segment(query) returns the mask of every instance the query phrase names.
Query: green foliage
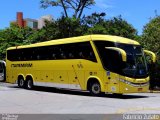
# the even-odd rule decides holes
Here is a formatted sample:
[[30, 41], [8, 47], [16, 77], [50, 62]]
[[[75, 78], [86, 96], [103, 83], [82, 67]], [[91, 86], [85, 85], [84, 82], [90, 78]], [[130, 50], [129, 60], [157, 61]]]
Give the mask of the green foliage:
[[119, 17], [115, 17], [112, 19], [111, 20], [107, 20], [104, 25], [104, 27], [105, 27], [108, 34], [120, 36], [132, 39], [135, 39], [137, 35], [137, 30], [130, 24], [120, 16]]
[[61, 18], [57, 19], [57, 20], [52, 22], [48, 21], [46, 21], [46, 25], [41, 29], [36, 31], [30, 36], [29, 35], [29, 40], [33, 43], [37, 42], [41, 42], [55, 39], [65, 38], [70, 37], [83, 35], [83, 26], [81, 26], [80, 21], [80, 19], [70, 18], [65, 18], [63, 15]]
[[151, 80], [152, 89], [155, 89], [156, 86], [160, 87], [160, 81], [159, 83], [160, 77], [160, 16], [156, 16], [150, 20], [149, 23], [144, 26], [142, 35], [140, 40], [139, 41], [144, 47], [144, 48], [152, 51], [157, 54], [157, 61], [153, 70], [149, 71], [151, 72], [151, 77], [149, 78], [151, 78], [150, 82]]
[[102, 12], [103, 13], [95, 13], [97, 12], [90, 14], [92, 15], [87, 16], [83, 16], [82, 21], [81, 19], [81, 23], [86, 25], [90, 27], [93, 27], [94, 25], [103, 23], [105, 21], [104, 16], [105, 18], [106, 14]]
[[117, 17], [115, 17], [109, 20], [105, 20], [104, 18], [105, 14], [103, 13], [99, 14], [96, 13], [92, 14], [92, 15], [85, 18], [83, 23], [85, 23], [88, 27], [88, 31], [87, 31], [88, 33], [86, 34], [106, 34], [120, 36], [132, 39], [138, 40], [139, 38], [137, 34], [137, 31], [133, 26], [123, 19], [122, 18], [121, 16]]
[[29, 42], [25, 43], [25, 39], [26, 41], [29, 35], [32, 31], [33, 30], [27, 27], [25, 28], [21, 28], [16, 25], [12, 24], [10, 28], [6, 28], [6, 29], [0, 31], [0, 59], [5, 59], [5, 56], [6, 50], [8, 47], [21, 45], [24, 44], [29, 44]]
[[144, 28], [141, 41], [140, 40], [141, 44], [145, 47], [143, 48], [150, 50], [154, 52], [158, 55], [160, 55], [160, 16], [156, 16], [155, 18], [151, 19], [149, 23], [144, 26]]
[[73, 17], [74, 18], [65, 18], [63, 15], [61, 18], [57, 20], [57, 28], [58, 34], [57, 32], [57, 37], [60, 38], [72, 37], [82, 35], [82, 31], [80, 21], [80, 19], [77, 19]]

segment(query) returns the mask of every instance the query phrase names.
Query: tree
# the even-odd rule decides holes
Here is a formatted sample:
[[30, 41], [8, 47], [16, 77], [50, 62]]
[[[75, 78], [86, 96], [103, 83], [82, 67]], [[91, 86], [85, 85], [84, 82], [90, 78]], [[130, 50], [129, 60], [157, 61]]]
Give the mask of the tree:
[[149, 23], [145, 25], [143, 29], [142, 38], [140, 42], [141, 42], [141, 43], [144, 47], [145, 48], [154, 52], [158, 55], [160, 55], [160, 16], [157, 16], [155, 17], [149, 21]]
[[108, 20], [104, 19], [105, 15], [105, 13], [99, 13], [101, 14], [95, 13], [90, 16], [86, 17], [85, 18], [83, 21], [83, 25], [85, 23], [88, 27], [87, 35], [88, 34], [104, 34], [115, 35], [128, 38], [133, 39], [137, 39], [135, 40], [139, 39], [138, 35], [137, 34], [137, 30], [130, 24], [120, 16], [119, 17], [115, 17], [111, 19]]
[[89, 8], [88, 7], [95, 4], [95, 1], [93, 0], [41, 0], [40, 3], [42, 8], [46, 8], [51, 7], [49, 6], [55, 7], [59, 6], [63, 8], [65, 16], [66, 17], [70, 16], [68, 14], [68, 9], [74, 10], [73, 11], [73, 17], [77, 18], [81, 18], [83, 12], [85, 8]]
[[22, 45], [26, 44], [29, 44], [30, 42], [31, 41], [27, 40], [28, 36], [32, 33], [33, 30], [32, 29], [27, 27], [25, 28], [18, 27], [17, 25], [13, 24], [10, 28], [6, 28], [6, 29], [0, 31], [0, 59], [5, 59], [6, 50], [8, 47], [21, 45], [24, 44]]
[[83, 25], [81, 25], [80, 19], [72, 18], [67, 18], [63, 16], [62, 17], [54, 21], [46, 21], [45, 25], [42, 29], [38, 30], [31, 35], [28, 39], [29, 39], [33, 42], [32, 43], [45, 41], [57, 39], [71, 37], [83, 35]]
[[61, 18], [57, 20], [57, 29], [59, 30], [59, 34], [58, 36], [62, 38], [71, 37], [83, 35], [84, 30], [83, 32], [82, 27], [80, 20], [81, 19], [77, 19], [73, 17], [74, 18], [65, 18], [63, 15]]
[[97, 12], [90, 14], [92, 15], [87, 16], [83, 16], [82, 20], [81, 18], [81, 22], [84, 26], [84, 24], [90, 27], [92, 27], [96, 24], [100, 24], [104, 22], [105, 21], [104, 17], [107, 15], [103, 12], [101, 13], [95, 13]]
[[149, 23], [148, 23], [144, 26], [142, 36], [140, 41], [144, 48], [152, 51], [157, 54], [157, 62], [151, 66], [155, 66], [151, 69], [150, 70], [150, 76], [151, 80], [150, 78], [151, 89], [155, 89], [159, 88], [160, 90], [160, 80], [159, 82], [160, 78], [160, 16], [156, 15], [154, 18], [150, 19]]
[[104, 25], [104, 26], [106, 29], [108, 34], [115, 35], [128, 38], [133, 39], [135, 39], [137, 35], [137, 30], [130, 24], [120, 16], [119, 17], [115, 17], [110, 20], [107, 20]]

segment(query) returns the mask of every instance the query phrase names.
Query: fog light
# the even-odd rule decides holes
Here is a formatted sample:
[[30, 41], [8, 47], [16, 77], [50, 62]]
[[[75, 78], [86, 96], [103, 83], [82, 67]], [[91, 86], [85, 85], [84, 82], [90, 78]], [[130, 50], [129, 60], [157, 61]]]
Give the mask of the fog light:
[[127, 91], [130, 89], [126, 88], [124, 89]]

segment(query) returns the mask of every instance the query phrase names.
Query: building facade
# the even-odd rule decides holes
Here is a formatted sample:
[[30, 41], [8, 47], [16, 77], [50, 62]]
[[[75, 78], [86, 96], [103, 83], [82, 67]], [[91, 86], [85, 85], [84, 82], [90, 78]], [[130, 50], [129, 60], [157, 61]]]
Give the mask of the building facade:
[[49, 21], [53, 21], [53, 17], [50, 15], [44, 15], [46, 16], [42, 16], [38, 21], [38, 29], [40, 29], [44, 27], [45, 26], [45, 22], [46, 20]]
[[11, 21], [11, 23], [16, 24], [20, 27], [23, 27], [21, 28], [25, 27], [29, 27], [33, 29], [40, 29], [44, 27], [45, 26], [45, 22], [46, 20], [49, 21], [53, 21], [53, 19], [51, 15], [42, 16], [40, 19], [36, 20], [37, 19], [25, 18], [24, 20], [23, 15], [23, 13], [21, 12], [17, 12], [17, 17], [16, 21]]

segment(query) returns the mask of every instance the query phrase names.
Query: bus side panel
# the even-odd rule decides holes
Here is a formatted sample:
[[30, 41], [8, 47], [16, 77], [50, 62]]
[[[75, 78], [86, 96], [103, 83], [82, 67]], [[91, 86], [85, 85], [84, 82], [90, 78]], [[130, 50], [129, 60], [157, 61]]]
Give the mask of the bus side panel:
[[55, 69], [54, 73], [55, 85], [55, 87], [64, 88], [68, 88], [68, 78], [67, 71], [62, 70], [58, 70], [56, 71]]
[[69, 87], [70, 89], [74, 89], [83, 90], [84, 88], [84, 71], [80, 70], [82, 71], [74, 70], [70, 70], [69, 72], [68, 70], [69, 82]]

